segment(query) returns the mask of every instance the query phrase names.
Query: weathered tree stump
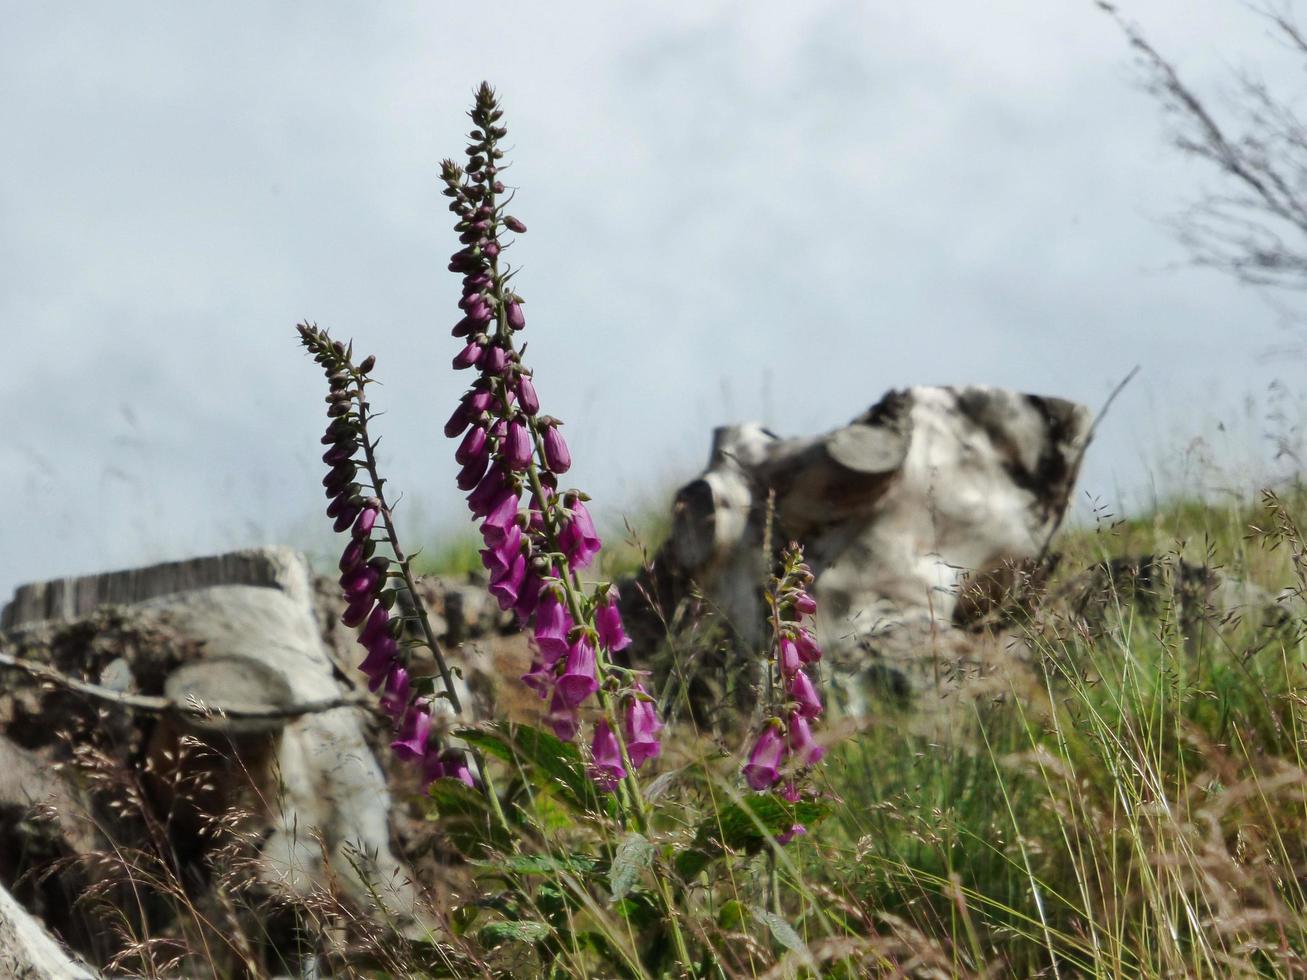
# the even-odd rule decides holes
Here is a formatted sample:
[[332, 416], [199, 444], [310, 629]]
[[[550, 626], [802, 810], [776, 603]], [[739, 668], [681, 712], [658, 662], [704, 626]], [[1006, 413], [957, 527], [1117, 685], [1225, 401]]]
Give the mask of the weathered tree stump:
[[[783, 438], [754, 423], [716, 429], [708, 467], [675, 495], [672, 532], [641, 585], [668, 611], [693, 595], [727, 627], [737, 650], [757, 650], [766, 635], [761, 592], [771, 554], [790, 540], [802, 542], [816, 577], [817, 632], [827, 654], [827, 679], [841, 690], [847, 710], [863, 711], [862, 684], [871, 677], [905, 695], [933, 696], [993, 658], [988, 650], [971, 664], [977, 644], [958, 635], [956, 619], [976, 617], [985, 592], [980, 583], [1002, 578], [1004, 570], [1042, 557], [1064, 514], [1090, 432], [1090, 416], [1085, 407], [1060, 399], [973, 386], [954, 388], [919, 387], [891, 392], [846, 426], [809, 438]], [[737, 658], [726, 669], [743, 667]]]

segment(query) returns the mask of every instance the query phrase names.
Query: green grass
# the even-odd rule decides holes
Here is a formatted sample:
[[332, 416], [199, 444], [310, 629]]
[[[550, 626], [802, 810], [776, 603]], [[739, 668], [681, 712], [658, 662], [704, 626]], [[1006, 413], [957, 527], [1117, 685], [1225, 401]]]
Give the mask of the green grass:
[[[909, 726], [888, 709], [838, 751], [827, 768], [831, 789], [845, 801], [820, 839], [809, 843], [808, 875], [836, 893], [879, 932], [881, 941], [964, 976], [1298, 976], [1307, 950], [1307, 775], [1304, 771], [1307, 693], [1304, 647], [1294, 622], [1270, 636], [1255, 622], [1205, 623], [1197, 636], [1182, 636], [1175, 608], [1148, 619], [1122, 601], [1101, 632], [1083, 633], [1069, 622], [1029, 626], [1042, 698], [1015, 687], [1006, 705], [976, 705], [967, 724], [943, 740], [905, 734]], [[1179, 503], [1106, 530], [1078, 530], [1064, 536], [1063, 578], [1106, 556], [1159, 552], [1206, 558], [1274, 593], [1294, 586], [1293, 542], [1264, 534], [1277, 520], [1261, 506], [1226, 508]], [[1303, 495], [1289, 494], [1281, 519], [1302, 513]]]

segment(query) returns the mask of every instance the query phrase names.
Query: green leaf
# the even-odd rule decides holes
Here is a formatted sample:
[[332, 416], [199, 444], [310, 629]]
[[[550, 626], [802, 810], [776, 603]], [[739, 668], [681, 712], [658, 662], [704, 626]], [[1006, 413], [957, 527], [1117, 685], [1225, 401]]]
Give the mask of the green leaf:
[[750, 910], [755, 918], [767, 925], [774, 939], [783, 946], [799, 955], [807, 965], [814, 965], [815, 961], [810, 951], [802, 938], [784, 918], [760, 906], [752, 906]]
[[498, 824], [486, 799], [480, 791], [470, 788], [456, 778], [442, 777], [431, 784], [426, 793], [434, 811], [428, 814], [428, 818], [439, 822], [441, 829], [461, 852], [474, 856], [488, 848], [507, 850], [510, 844], [506, 834]]
[[622, 839], [617, 848], [609, 872], [610, 904], [618, 902], [628, 894], [638, 881], [641, 871], [651, 865], [655, 849], [648, 839], [638, 832], [631, 832]]
[[723, 903], [718, 913], [717, 922], [718, 926], [728, 931], [739, 930], [743, 928], [745, 921], [745, 914], [746, 906], [738, 900], [730, 899]]
[[552, 927], [543, 922], [532, 920], [502, 920], [485, 925], [478, 932], [478, 939], [484, 946], [491, 947], [507, 942], [539, 943], [548, 937], [553, 931]]
[[764, 846], [768, 836], [775, 836], [787, 830], [796, 822], [811, 827], [825, 817], [829, 811], [829, 804], [820, 800], [804, 800], [789, 802], [773, 792], [749, 796], [728, 805], [702, 822], [691, 845], [675, 859], [676, 870], [685, 879], [693, 878], [710, 862], [730, 850], [741, 850], [747, 853], [755, 853]]
[[550, 733], [529, 725], [505, 723], [492, 723], [481, 727], [457, 730], [454, 734], [468, 743], [515, 766], [534, 782], [559, 790], [564, 798], [575, 807], [584, 810], [595, 810], [600, 804], [599, 796], [591, 780], [587, 777], [584, 763], [576, 746], [565, 742]]

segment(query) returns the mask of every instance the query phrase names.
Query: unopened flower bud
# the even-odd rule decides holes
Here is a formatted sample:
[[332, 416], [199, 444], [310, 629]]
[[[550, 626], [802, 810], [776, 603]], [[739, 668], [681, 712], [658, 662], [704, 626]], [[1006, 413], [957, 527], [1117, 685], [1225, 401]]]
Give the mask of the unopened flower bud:
[[532, 459], [532, 443], [529, 431], [519, 416], [513, 420], [508, 427], [504, 449], [504, 459], [510, 469], [521, 471], [527, 469]]
[[521, 235], [527, 231], [526, 226], [520, 220], [513, 216], [509, 215], [504, 217], [503, 221], [506, 227], [510, 230]]
[[542, 442], [546, 465], [553, 473], [560, 474], [569, 471], [572, 461], [569, 449], [560, 431], [556, 421], [551, 420], [549, 424], [543, 426]]
[[506, 311], [506, 319], [509, 326], [515, 330], [520, 330], [524, 328], [526, 323], [524, 315], [521, 306], [521, 302], [516, 296], [507, 304]]
[[530, 376], [521, 373], [516, 380], [516, 392], [521, 409], [527, 416], [536, 416], [540, 406], [539, 399]]

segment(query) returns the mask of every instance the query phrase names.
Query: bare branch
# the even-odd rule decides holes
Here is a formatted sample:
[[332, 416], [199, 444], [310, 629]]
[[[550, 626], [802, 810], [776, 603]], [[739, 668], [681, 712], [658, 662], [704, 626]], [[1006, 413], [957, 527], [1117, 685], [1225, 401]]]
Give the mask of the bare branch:
[[120, 692], [69, 676], [48, 665], [13, 656], [0, 650], [0, 668], [20, 671], [36, 679], [122, 709], [141, 713], [190, 717], [206, 717], [223, 716], [236, 720], [269, 720], [288, 719], [348, 707], [371, 707], [373, 698], [360, 692], [332, 698], [273, 707], [214, 706], [193, 702], [180, 702], [163, 697]]

